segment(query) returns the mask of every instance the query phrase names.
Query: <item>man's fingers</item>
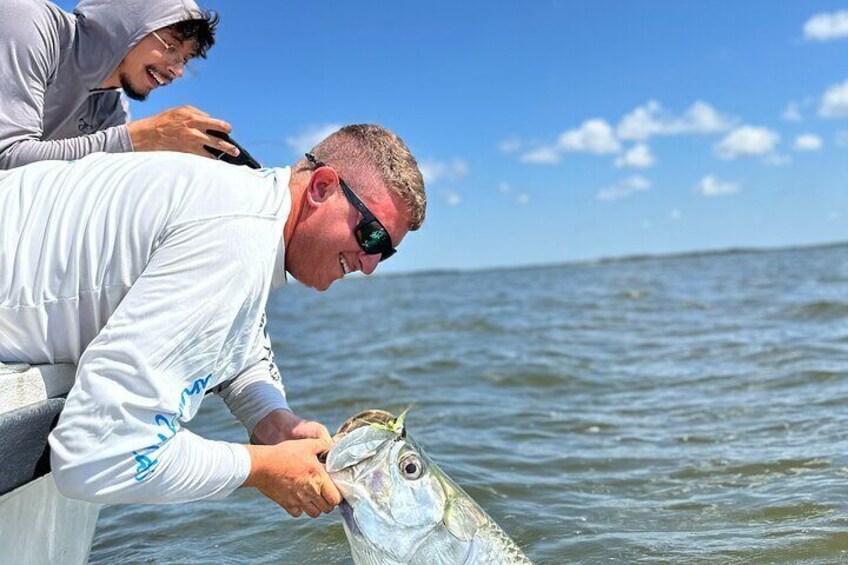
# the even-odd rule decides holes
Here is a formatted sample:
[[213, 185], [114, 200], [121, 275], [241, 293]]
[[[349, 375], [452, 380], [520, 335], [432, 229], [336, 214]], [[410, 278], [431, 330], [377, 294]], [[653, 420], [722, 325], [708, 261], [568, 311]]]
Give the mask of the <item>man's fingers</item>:
[[199, 117], [193, 120], [190, 126], [204, 132], [207, 130], [214, 130], [229, 134], [232, 130], [232, 126], [226, 121], [204, 116], [205, 117]]
[[322, 453], [329, 450], [332, 446], [331, 442], [327, 439], [304, 439], [298, 441], [307, 442], [307, 446], [310, 451], [317, 456]]
[[322, 483], [321, 490], [321, 495], [324, 501], [333, 508], [339, 505], [343, 499], [341, 494], [335, 485], [331, 480], [327, 479]]
[[229, 154], [233, 156], [238, 156], [240, 152], [238, 148], [228, 143], [224, 142], [219, 142], [219, 148]]
[[182, 105], [172, 110], [174, 111], [181, 112], [185, 112], [191, 114], [202, 116], [209, 116], [209, 114], [198, 108], [191, 105]]
[[305, 439], [309, 438], [320, 439], [330, 441], [330, 436], [326, 427], [319, 422], [302, 420], [294, 426], [293, 425], [291, 434], [293, 438], [300, 438]]
[[181, 150], [185, 153], [188, 153], [197, 155], [215, 160], [217, 157], [210, 152], [201, 144], [189, 144], [191, 145], [186, 145], [185, 149]]
[[321, 492], [316, 494], [315, 498], [312, 501], [317, 508], [322, 512], [326, 513], [330, 513], [334, 509], [334, 505], [330, 504], [323, 496], [323, 487]]
[[317, 518], [321, 514], [321, 510], [315, 504], [311, 502], [305, 502], [303, 505], [304, 510], [309, 516], [313, 518]]
[[207, 146], [218, 149], [232, 155], [237, 156], [239, 152], [234, 146], [216, 137], [207, 134], [198, 130], [192, 130], [192, 143], [186, 146], [185, 151], [191, 153], [214, 159], [218, 159], [218, 157], [207, 150], [204, 146]]
[[329, 444], [332, 445], [331, 437], [326, 427], [320, 424], [316, 423], [317, 431], [317, 439], [325, 441]]
[[218, 149], [224, 152], [233, 156], [237, 156], [240, 152], [237, 147], [225, 141], [213, 136], [209, 136], [210, 140], [206, 145], [209, 145]]
[[295, 507], [290, 507], [284, 506], [284, 508], [292, 517], [297, 518], [301, 516], [302, 512], [303, 511], [299, 508]]
[[303, 425], [302, 433], [304, 437], [317, 439], [329, 442], [331, 442], [330, 434], [325, 426], [317, 422], [310, 422], [307, 424]]

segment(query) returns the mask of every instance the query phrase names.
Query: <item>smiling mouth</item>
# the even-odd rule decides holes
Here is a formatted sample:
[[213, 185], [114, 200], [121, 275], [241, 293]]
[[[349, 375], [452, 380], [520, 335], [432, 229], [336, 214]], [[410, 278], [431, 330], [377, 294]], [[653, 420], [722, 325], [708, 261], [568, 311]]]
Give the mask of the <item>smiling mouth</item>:
[[151, 79], [155, 86], [161, 86], [169, 84], [170, 80], [165, 76], [149, 66], [146, 70], [148, 77]]
[[339, 261], [341, 268], [343, 277], [347, 274], [353, 271], [342, 254], [340, 254], [339, 257]]

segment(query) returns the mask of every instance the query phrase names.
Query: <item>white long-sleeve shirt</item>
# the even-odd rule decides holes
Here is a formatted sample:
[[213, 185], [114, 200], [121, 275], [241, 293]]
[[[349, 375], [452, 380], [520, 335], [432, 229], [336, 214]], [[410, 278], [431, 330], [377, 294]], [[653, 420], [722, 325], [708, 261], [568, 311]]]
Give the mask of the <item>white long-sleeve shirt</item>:
[[244, 445], [206, 440], [180, 426], [195, 415], [206, 391], [214, 387], [249, 430], [270, 411], [288, 406], [264, 326], [264, 312], [269, 288], [284, 281], [283, 229], [291, 207], [288, 168], [252, 170], [194, 156], [163, 152], [136, 154], [94, 154], [77, 161], [46, 161], [0, 173], [0, 362], [77, 363], [77, 375], [58, 424], [50, 437], [52, 472], [59, 488], [69, 496], [107, 503], [168, 503], [226, 496], [245, 481], [250, 471], [250, 457]]

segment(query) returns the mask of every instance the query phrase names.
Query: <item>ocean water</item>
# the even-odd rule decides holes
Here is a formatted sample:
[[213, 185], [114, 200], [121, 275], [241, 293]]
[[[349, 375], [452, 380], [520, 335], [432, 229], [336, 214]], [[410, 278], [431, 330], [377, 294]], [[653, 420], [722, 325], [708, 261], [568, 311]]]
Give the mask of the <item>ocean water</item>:
[[[536, 563], [836, 564], [848, 560], [848, 246], [784, 251], [733, 253], [483, 272], [364, 278], [342, 282], [324, 295], [292, 284], [272, 295], [268, 310], [271, 334], [292, 407], [302, 415], [334, 427], [359, 410], [376, 407], [399, 411], [408, 407], [407, 429], [435, 460], [491, 514]], [[316, 519], [294, 519], [255, 491], [245, 489], [222, 501], [166, 506], [111, 506], [102, 510], [90, 563], [351, 564], [338, 512]], [[244, 442], [247, 436], [217, 399], [209, 398], [189, 428], [206, 436]]]

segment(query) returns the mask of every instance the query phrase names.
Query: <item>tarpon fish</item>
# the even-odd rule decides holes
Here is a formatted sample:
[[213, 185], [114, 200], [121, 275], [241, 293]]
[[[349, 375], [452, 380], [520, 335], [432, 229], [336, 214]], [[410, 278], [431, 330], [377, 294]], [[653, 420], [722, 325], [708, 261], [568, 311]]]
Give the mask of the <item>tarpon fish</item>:
[[477, 565], [515, 565], [531, 563], [514, 541], [458, 486], [440, 470], [406, 432], [403, 413], [398, 419], [386, 411], [370, 410], [354, 416], [339, 428], [334, 445], [327, 455], [326, 468], [344, 498], [340, 508], [354, 563], [358, 565], [427, 565], [450, 564]]

